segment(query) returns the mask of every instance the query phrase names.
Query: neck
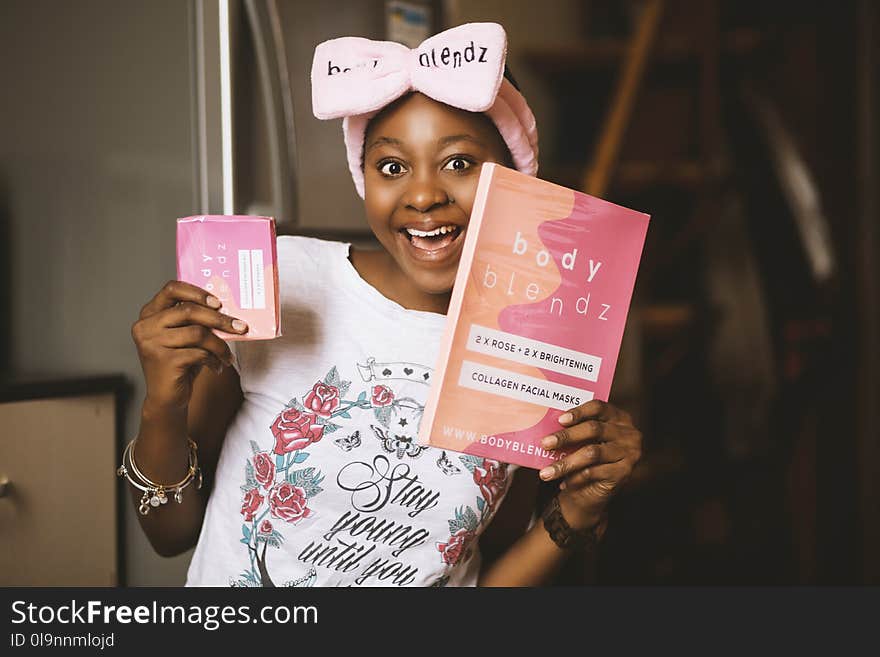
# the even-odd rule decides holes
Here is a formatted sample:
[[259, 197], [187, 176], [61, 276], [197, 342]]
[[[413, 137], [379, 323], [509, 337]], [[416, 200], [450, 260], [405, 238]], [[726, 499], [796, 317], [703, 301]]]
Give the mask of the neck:
[[447, 313], [451, 297], [451, 293], [438, 294], [436, 295], [428, 294], [418, 291], [418, 298], [414, 295], [412, 300], [405, 296], [404, 297], [392, 299], [407, 309], [443, 314]]
[[428, 293], [414, 286], [408, 278], [403, 276], [396, 263], [390, 255], [386, 253], [386, 275], [384, 279], [384, 288], [378, 288], [386, 296], [407, 309], [444, 314], [447, 313], [452, 291], [438, 294]]
[[440, 294], [430, 294], [416, 287], [402, 274], [393, 258], [384, 250], [368, 252], [352, 248], [350, 260], [362, 278], [388, 298], [407, 309], [442, 314], [447, 313], [452, 291]]

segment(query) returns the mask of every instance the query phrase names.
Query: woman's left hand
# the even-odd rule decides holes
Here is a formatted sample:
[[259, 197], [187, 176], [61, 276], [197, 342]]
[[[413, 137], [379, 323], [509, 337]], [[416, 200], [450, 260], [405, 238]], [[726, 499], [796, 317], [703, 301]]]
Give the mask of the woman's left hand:
[[545, 449], [573, 451], [540, 471], [540, 478], [545, 481], [561, 480], [559, 498], [561, 510], [568, 523], [575, 529], [589, 527], [598, 523], [607, 504], [613, 495], [630, 476], [642, 453], [642, 434], [633, 424], [630, 414], [606, 402], [593, 400], [572, 409], [558, 418], [564, 427], [541, 441]]

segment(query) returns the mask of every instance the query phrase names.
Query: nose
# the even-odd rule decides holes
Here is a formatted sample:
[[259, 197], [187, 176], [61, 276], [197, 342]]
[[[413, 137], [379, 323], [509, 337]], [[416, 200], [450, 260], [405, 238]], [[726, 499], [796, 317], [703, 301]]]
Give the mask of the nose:
[[435, 177], [428, 175], [413, 176], [405, 194], [404, 201], [405, 205], [418, 211], [424, 213], [428, 212], [435, 207], [444, 205], [449, 202], [450, 198], [447, 192]]

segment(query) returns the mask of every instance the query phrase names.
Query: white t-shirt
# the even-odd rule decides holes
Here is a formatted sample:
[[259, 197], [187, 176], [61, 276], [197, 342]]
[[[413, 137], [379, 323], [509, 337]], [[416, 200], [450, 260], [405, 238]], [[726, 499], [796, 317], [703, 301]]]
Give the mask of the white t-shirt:
[[403, 308], [363, 280], [348, 260], [349, 244], [282, 235], [277, 241], [283, 336], [274, 340], [231, 342], [245, 398], [225, 437], [201, 533], [188, 571], [187, 586], [475, 586], [481, 562], [477, 540], [507, 492], [515, 466], [417, 444], [417, 434], [446, 316]]

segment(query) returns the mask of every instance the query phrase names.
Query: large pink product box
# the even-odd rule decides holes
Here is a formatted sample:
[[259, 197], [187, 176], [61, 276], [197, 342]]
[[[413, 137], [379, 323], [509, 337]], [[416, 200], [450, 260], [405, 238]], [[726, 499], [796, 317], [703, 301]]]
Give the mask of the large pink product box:
[[227, 341], [271, 339], [281, 335], [275, 219], [271, 217], [226, 215], [199, 215], [177, 219], [177, 268], [178, 280], [187, 282], [209, 291], [223, 303], [221, 310], [224, 314], [244, 320], [250, 329], [243, 336], [212, 329], [215, 334]]
[[419, 430], [419, 443], [539, 469], [567, 454], [541, 449], [540, 440], [561, 428], [557, 418], [567, 410], [593, 399], [608, 399], [650, 216], [493, 164], [484, 164], [452, 294], [434, 377]]

